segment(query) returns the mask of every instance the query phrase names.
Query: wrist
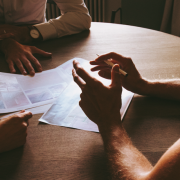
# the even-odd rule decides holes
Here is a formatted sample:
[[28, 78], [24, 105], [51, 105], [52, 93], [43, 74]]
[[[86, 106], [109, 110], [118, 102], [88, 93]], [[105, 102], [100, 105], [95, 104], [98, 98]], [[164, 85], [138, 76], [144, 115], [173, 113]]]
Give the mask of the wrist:
[[116, 125], [104, 128], [100, 128], [99, 131], [101, 135], [102, 139], [104, 143], [104, 146], [106, 150], [109, 149], [110, 151], [111, 147], [113, 150], [116, 146], [117, 148], [116, 144], [117, 142], [120, 143], [120, 142], [123, 143], [123, 138], [125, 138], [126, 132], [123, 126], [122, 127], [122, 123], [117, 123]]
[[7, 53], [9, 44], [11, 44], [13, 40], [14, 39], [8, 38], [6, 39], [4, 39], [0, 41], [0, 48], [1, 52], [5, 54], [6, 56]]
[[152, 88], [154, 84], [155, 83], [146, 80], [145, 79], [141, 85], [141, 90], [139, 94], [144, 95], [151, 95], [152, 94], [151, 90], [152, 92]]
[[29, 28], [26, 26], [19, 26], [19, 33], [18, 38], [15, 38], [15, 40], [22, 44], [27, 44], [32, 43], [32, 37], [31, 39]]
[[29, 35], [31, 39], [31, 42], [39, 42], [43, 41], [43, 38], [41, 34], [38, 29], [34, 26], [33, 25], [30, 25], [26, 27], [29, 29]]
[[150, 87], [149, 81], [148, 81], [145, 79], [139, 79], [141, 80], [137, 83], [137, 87], [136, 91], [133, 91], [136, 93], [142, 95], [146, 95], [148, 90], [149, 90], [149, 85]]
[[100, 117], [98, 127], [101, 134], [105, 134], [104, 133], [106, 134], [107, 132], [110, 133], [114, 131], [115, 128], [116, 130], [116, 127], [122, 127], [122, 123], [120, 115], [120, 111], [119, 113], [113, 114], [113, 113], [109, 116], [108, 116], [104, 114], [104, 115]]

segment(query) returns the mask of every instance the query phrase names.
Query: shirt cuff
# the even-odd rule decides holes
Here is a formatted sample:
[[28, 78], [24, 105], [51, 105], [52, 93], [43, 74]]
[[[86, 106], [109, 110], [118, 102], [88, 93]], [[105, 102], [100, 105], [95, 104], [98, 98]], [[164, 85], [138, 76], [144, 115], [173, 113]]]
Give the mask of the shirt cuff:
[[58, 37], [56, 29], [51, 23], [47, 22], [46, 23], [42, 23], [34, 25], [39, 31], [41, 34], [43, 38], [43, 40], [53, 39]]

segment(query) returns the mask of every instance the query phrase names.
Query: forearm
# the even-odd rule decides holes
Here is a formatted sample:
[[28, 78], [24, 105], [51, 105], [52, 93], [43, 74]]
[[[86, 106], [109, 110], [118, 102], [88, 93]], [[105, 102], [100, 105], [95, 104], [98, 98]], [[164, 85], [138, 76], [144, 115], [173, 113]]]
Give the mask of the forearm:
[[52, 19], [49, 21], [45, 23], [37, 24], [35, 26], [39, 31], [42, 34], [43, 40], [58, 38], [65, 36], [74, 34], [79, 33], [84, 30], [86, 30], [90, 28], [91, 21], [91, 17], [89, 15], [77, 12], [67, 12], [66, 14], [62, 15], [58, 18], [56, 19]]
[[180, 79], [173, 79], [175, 80], [170, 80], [152, 81], [144, 81], [143, 87], [142, 88], [139, 94], [144, 95], [158, 97], [162, 98], [171, 99], [180, 100]]
[[37, 24], [34, 26], [39, 30], [43, 37], [43, 40], [51, 39], [55, 38], [59, 38], [63, 36], [74, 34], [81, 32], [81, 31], [89, 29], [91, 24], [91, 18], [88, 11], [87, 7], [85, 5], [83, 0], [69, 0], [68, 2], [57, 0], [56, 3], [61, 12], [61, 16], [55, 19], [50, 19], [48, 22]]
[[[0, 39], [6, 39], [10, 38], [13, 39], [22, 44], [26, 44], [25, 45], [33, 43], [33, 42], [42, 41], [43, 39], [41, 34], [34, 26], [30, 25], [17, 26], [5, 24], [6, 25], [2, 25], [1, 24], [0, 29], [5, 29], [3, 30], [7, 33], [1, 34], [0, 35]], [[31, 35], [34, 35], [34, 31], [31, 30], [34, 30], [35, 29], [37, 33], [35, 33], [39, 35], [39, 37], [34, 37]]]
[[[138, 180], [142, 179], [151, 171], [152, 167], [148, 160], [134, 147], [126, 132], [121, 124], [120, 123], [112, 128], [105, 129], [103, 128], [99, 128], [104, 144], [105, 152], [106, 152], [109, 164], [109, 168], [113, 179]], [[120, 118], [119, 121], [121, 121]]]

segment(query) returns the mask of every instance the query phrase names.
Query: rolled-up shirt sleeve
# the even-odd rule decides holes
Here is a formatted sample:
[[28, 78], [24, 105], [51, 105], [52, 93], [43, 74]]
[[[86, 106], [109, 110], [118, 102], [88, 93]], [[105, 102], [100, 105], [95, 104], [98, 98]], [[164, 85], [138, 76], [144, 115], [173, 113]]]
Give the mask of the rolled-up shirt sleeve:
[[86, 30], [90, 28], [91, 20], [88, 10], [83, 0], [54, 0], [59, 8], [61, 12], [61, 16], [55, 19], [52, 19], [47, 22], [43, 23], [37, 24], [35, 26], [40, 32], [44, 40], [50, 39], [57, 38], [64, 36], [78, 33], [84, 30]]

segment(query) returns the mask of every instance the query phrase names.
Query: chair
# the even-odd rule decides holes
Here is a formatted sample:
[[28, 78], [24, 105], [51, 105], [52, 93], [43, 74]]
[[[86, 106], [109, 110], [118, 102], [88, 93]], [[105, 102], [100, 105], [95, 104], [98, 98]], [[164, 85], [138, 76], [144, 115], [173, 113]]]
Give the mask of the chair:
[[46, 17], [47, 21], [51, 19], [55, 18], [61, 15], [61, 14], [60, 10], [56, 4], [53, 0], [47, 0], [46, 15]]
[[111, 13], [111, 23], [114, 23], [116, 14], [120, 11], [120, 23], [123, 24], [137, 26], [152, 29], [156, 30], [160, 30], [160, 28], [164, 11], [165, 1], [167, 0], [121, 0], [121, 8], [119, 8]]

